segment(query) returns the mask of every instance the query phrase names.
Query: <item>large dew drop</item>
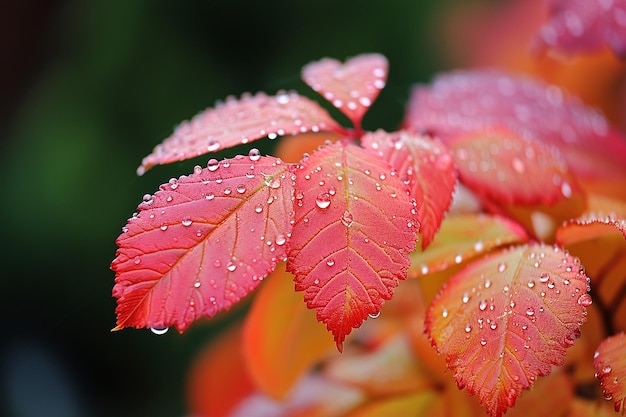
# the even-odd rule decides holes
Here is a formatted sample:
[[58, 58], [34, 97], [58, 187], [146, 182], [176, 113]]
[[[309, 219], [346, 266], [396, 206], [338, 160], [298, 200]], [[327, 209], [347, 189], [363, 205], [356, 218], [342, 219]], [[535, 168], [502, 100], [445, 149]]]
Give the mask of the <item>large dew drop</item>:
[[150, 330], [153, 333], [157, 335], [162, 335], [168, 332], [169, 328], [170, 327], [159, 328], [155, 327], [151, 327]]
[[316, 200], [316, 204], [319, 208], [324, 209], [328, 208], [330, 206], [331, 202], [331, 198], [329, 194], [327, 193], [321, 193], [317, 196]]

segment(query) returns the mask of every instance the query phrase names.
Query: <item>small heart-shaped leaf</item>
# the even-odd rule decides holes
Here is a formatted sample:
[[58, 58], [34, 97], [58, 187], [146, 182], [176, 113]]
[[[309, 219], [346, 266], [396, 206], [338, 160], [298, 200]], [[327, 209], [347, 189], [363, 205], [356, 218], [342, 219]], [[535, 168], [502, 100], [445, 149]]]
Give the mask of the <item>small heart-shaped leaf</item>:
[[245, 144], [267, 136], [271, 139], [279, 136], [322, 131], [342, 131], [339, 126], [319, 104], [294, 92], [280, 92], [275, 96], [268, 96], [263, 93], [253, 95], [243, 95], [239, 100], [232, 97], [212, 108], [208, 108], [191, 119], [180, 124], [171, 136], [155, 147], [152, 153], [143, 159], [142, 164], [137, 171], [140, 176], [153, 166], [184, 160], [238, 145]]
[[416, 199], [418, 210], [418, 219], [420, 224], [421, 246], [423, 250], [428, 246], [439, 229], [445, 213], [451, 202], [456, 181], [455, 168], [452, 157], [441, 143], [436, 142], [429, 138], [404, 131], [389, 133], [380, 130], [373, 133], [367, 133], [361, 138], [361, 142], [364, 147], [388, 162], [395, 168], [400, 179], [409, 186], [411, 196]]
[[358, 146], [342, 143], [336, 143], [319, 149], [301, 163], [297, 169], [295, 196], [295, 222], [289, 246], [287, 269], [295, 275], [296, 290], [304, 292], [304, 298], [309, 308], [317, 309], [317, 318], [333, 332], [339, 351], [346, 336], [370, 315], [377, 315], [384, 301], [390, 299], [399, 280], [405, 279], [409, 263], [408, 255], [415, 247], [418, 224], [415, 215], [415, 202], [409, 196], [406, 188], [387, 163]]
[[302, 79], [314, 90], [320, 94], [348, 117], [358, 129], [363, 116], [378, 96], [379, 92], [386, 84], [388, 68], [388, 62], [384, 56], [377, 54], [365, 54], [351, 58], [343, 64], [336, 60], [327, 58], [309, 64], [302, 69]]
[[594, 367], [596, 371], [595, 376], [600, 382], [604, 395], [607, 400], [614, 400], [615, 404], [615, 411], [625, 415], [626, 413], [626, 334], [622, 333], [609, 337], [601, 343], [594, 355]]
[[164, 328], [175, 325], [182, 332], [195, 320], [203, 316], [210, 317], [219, 311], [228, 308], [258, 286], [259, 282], [285, 257], [293, 213], [292, 197], [293, 181], [289, 166], [272, 157], [261, 157], [258, 152], [219, 162], [213, 158], [206, 168], [196, 167], [192, 175], [170, 180], [153, 195], [146, 195], [138, 208], [138, 214], [129, 220], [117, 240], [119, 248], [111, 267], [116, 273], [113, 295], [117, 298], [117, 329], [128, 327]]
[[500, 416], [515, 403], [517, 397], [534, 383], [537, 377], [550, 374], [552, 365], [563, 365], [566, 350], [580, 334], [580, 327], [585, 320], [585, 309], [591, 302], [587, 277], [577, 259], [558, 248], [537, 244], [522, 246], [488, 256], [469, 265], [451, 279], [433, 302], [427, 314], [426, 329], [436, 350], [445, 354], [448, 367], [454, 370], [454, 376], [460, 388], [466, 387], [470, 393], [476, 394], [491, 416]]

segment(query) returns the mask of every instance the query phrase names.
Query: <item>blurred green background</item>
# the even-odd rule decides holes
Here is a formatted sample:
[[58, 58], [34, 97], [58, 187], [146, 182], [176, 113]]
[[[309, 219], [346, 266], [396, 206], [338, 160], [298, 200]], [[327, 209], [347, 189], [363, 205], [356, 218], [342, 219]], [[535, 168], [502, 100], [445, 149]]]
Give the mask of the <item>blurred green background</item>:
[[[3, 404], [2, 415], [16, 417], [47, 416], [185, 416], [185, 376], [194, 357], [219, 328], [219, 323], [198, 323], [182, 336], [173, 331], [159, 337], [146, 330], [109, 331], [115, 324], [115, 303], [111, 295], [114, 275], [108, 268], [117, 248], [113, 242], [145, 193], [154, 191], [171, 177], [190, 173], [194, 164], [205, 164], [208, 156], [153, 169], [141, 178], [134, 173], [141, 160], [183, 120], [233, 93], [294, 89], [315, 98], [298, 77], [302, 65], [325, 56], [341, 59], [366, 52], [381, 52], [391, 61], [388, 85], [364, 121], [365, 128], [397, 128], [412, 83], [428, 81], [434, 72], [447, 68], [437, 28], [443, 11], [455, 6], [452, 0], [327, 1], [168, 1], [162, 0], [80, 1], [43, 0], [5, 3], [1, 6], [3, 55], [0, 132], [1, 226], [3, 241], [0, 291], [3, 326], [0, 358]], [[219, 158], [248, 151], [242, 148], [224, 151]], [[254, 144], [269, 153], [272, 143], [267, 141]]]

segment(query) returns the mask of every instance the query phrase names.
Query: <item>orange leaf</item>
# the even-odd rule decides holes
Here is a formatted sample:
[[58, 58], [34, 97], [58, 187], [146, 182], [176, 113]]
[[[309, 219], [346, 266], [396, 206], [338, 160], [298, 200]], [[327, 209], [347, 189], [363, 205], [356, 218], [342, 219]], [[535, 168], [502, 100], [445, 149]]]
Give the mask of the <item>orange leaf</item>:
[[600, 382], [602, 388], [606, 399], [609, 400], [613, 399], [615, 403], [615, 411], [621, 412], [622, 416], [626, 414], [626, 335], [622, 332], [603, 341], [594, 355], [594, 367], [596, 370], [596, 377]]
[[260, 389], [274, 398], [282, 399], [300, 376], [334, 345], [328, 337], [326, 329], [316, 321], [315, 315], [302, 301], [302, 297], [294, 291], [293, 276], [285, 271], [285, 267], [282, 262], [273, 273], [265, 279], [260, 291], [256, 296], [244, 323], [243, 334], [243, 352], [249, 371]]
[[358, 387], [371, 396], [396, 396], [406, 394], [415, 391], [422, 391], [430, 389], [435, 389], [434, 382], [428, 375], [422, 371], [421, 366], [414, 358], [407, 340], [397, 333], [395, 337], [373, 351], [347, 356], [342, 356], [330, 362], [324, 369], [325, 375], [334, 380]]
[[454, 376], [460, 388], [466, 387], [470, 393], [476, 394], [491, 416], [500, 416], [513, 405], [523, 389], [528, 389], [540, 375], [549, 375], [552, 365], [563, 365], [566, 350], [580, 334], [580, 327], [585, 320], [585, 308], [592, 303], [588, 292], [588, 280], [578, 260], [558, 248], [536, 244], [522, 246], [489, 256], [468, 266], [450, 280], [432, 304], [426, 319], [426, 329], [437, 351], [445, 354], [448, 367], [454, 370]]
[[[556, 235], [557, 242], [565, 247], [573, 254], [579, 257], [584, 264], [591, 279], [597, 299], [612, 320], [611, 324], [615, 330], [626, 331], [626, 272], [626, 221], [626, 217], [621, 213], [604, 214], [600, 213], [588, 213], [578, 219], [572, 220], [559, 228]], [[619, 209], [620, 205], [614, 205], [615, 209]]]
[[423, 252], [414, 252], [410, 254], [411, 266], [408, 273], [409, 277], [418, 277], [446, 269], [450, 266], [466, 262], [478, 256], [489, 252], [495, 248], [516, 243], [526, 242], [528, 238], [524, 230], [515, 223], [503, 217], [480, 214], [466, 214], [447, 217], [443, 222], [440, 230], [430, 246]]
[[425, 416], [436, 417], [445, 415], [440, 413], [442, 408], [441, 400], [435, 391], [423, 391], [403, 396], [395, 396], [377, 401], [370, 402], [347, 414], [343, 417], [370, 417], [393, 416]]
[[234, 327], [221, 334], [212, 342], [203, 349], [191, 365], [187, 381], [187, 406], [190, 415], [199, 416], [222, 417], [228, 416], [238, 403], [254, 391], [254, 385], [247, 371], [241, 352], [241, 334], [239, 327]]

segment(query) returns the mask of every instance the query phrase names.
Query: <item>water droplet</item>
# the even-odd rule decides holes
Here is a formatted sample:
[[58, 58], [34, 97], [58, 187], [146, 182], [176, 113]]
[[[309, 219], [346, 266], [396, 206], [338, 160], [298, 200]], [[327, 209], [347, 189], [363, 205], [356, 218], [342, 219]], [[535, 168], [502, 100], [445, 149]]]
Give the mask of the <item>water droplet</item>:
[[248, 156], [251, 161], [257, 161], [260, 159], [261, 155], [260, 151], [258, 149], [254, 148], [253, 148], [249, 150]]
[[512, 166], [513, 170], [519, 174], [523, 174], [525, 170], [525, 166], [522, 160], [516, 157], [512, 159]]
[[375, 319], [379, 317], [380, 315], [380, 311], [377, 312], [373, 314], [368, 314], [369, 317], [373, 319]]
[[257, 204], [255, 208], [255, 212], [257, 213], [261, 213], [263, 210], [263, 206], [261, 204]]
[[562, 195], [566, 198], [570, 198], [572, 195], [572, 189], [570, 185], [566, 182], [563, 182], [561, 185], [561, 191]]
[[324, 209], [328, 208], [330, 206], [331, 202], [331, 198], [329, 194], [327, 193], [321, 193], [317, 196], [316, 200], [316, 204], [319, 208]]
[[170, 202], [173, 201], [173, 197], [170, 195], [168, 195], [166, 199], [166, 202]]
[[218, 150], [221, 146], [219, 142], [214, 140], [210, 140], [208, 144], [207, 149], [209, 152], [213, 152]]
[[490, 328], [493, 330], [497, 329], [497, 324], [496, 322], [492, 322], [490, 325]]
[[486, 339], [482, 338], [480, 342], [481, 346], [485, 346], [487, 343]]
[[156, 334], [157, 335], [162, 335], [168, 332], [169, 328], [169, 327], [158, 328], [156, 327], [151, 327], [150, 329], [152, 333]]
[[334, 266], [335, 262], [333, 259], [329, 259], [326, 263], [328, 267], [329, 266], [330, 267]]
[[232, 191], [230, 187], [226, 187], [223, 192], [225, 195], [229, 195], [233, 192]]
[[578, 304], [584, 306], [582, 307], [587, 307], [591, 306], [593, 301], [591, 296], [588, 294], [583, 294], [579, 297], [578, 302]]
[[227, 265], [227, 270], [231, 272], [235, 271], [237, 267], [235, 263], [231, 262], [230, 261]]
[[215, 197], [216, 196], [212, 193], [210, 193], [206, 195], [205, 198], [205, 199], [209, 200], [213, 200]]
[[456, 264], [460, 264], [462, 262], [463, 258], [461, 254], [457, 254], [454, 259], [454, 261]]
[[526, 311], [526, 315], [529, 316], [534, 316], [535, 312], [533, 308], [532, 307], [528, 307]]
[[491, 287], [492, 283], [490, 279], [487, 279], [485, 282], [484, 287], [487, 289]]
[[465, 328], [464, 329], [466, 333], [470, 333], [472, 329], [472, 326], [470, 324], [466, 324]]
[[549, 281], [550, 277], [550, 275], [546, 272], [542, 272], [539, 279], [541, 281], [539, 282], [545, 283]]
[[286, 238], [284, 235], [280, 234], [276, 237], [275, 241], [276, 245], [281, 246], [285, 244], [287, 239]]
[[343, 215], [341, 219], [343, 225], [347, 227], [350, 227], [353, 223], [353, 218], [352, 214], [348, 211], [346, 210]]
[[194, 285], [195, 288], [199, 288], [201, 286], [201, 282], [200, 281], [196, 281], [194, 284]]
[[533, 288], [535, 285], [535, 284], [534, 280], [529, 280], [527, 284], [529, 288]]
[[506, 270], [507, 266], [506, 264], [501, 262], [502, 263], [499, 263], [497, 268], [498, 272], [504, 272]]
[[160, 226], [160, 230], [165, 231], [168, 229], [168, 226], [164, 224]]
[[462, 301], [464, 304], [468, 303], [470, 299], [470, 295], [466, 292], [465, 292], [462, 297]]
[[221, 261], [219, 259], [215, 259], [213, 263], [214, 267], [219, 268], [221, 265]]
[[220, 162], [216, 159], [213, 158], [208, 161], [207, 166], [208, 170], [212, 172], [216, 171], [218, 169]]
[[192, 222], [192, 221], [189, 217], [185, 217], [181, 222], [182, 225], [186, 227], [191, 226]]
[[443, 318], [447, 318], [448, 316], [448, 310], [445, 308], [443, 308], [442, 311], [442, 316]]
[[487, 304], [488, 304], [486, 300], [482, 299], [479, 303], [479, 308], [482, 312], [483, 311], [487, 308]]
[[178, 180], [174, 178], [172, 178], [169, 181], [170, 187], [173, 191], [174, 190], [178, 187]]
[[135, 256], [134, 260], [134, 264], [138, 265], [139, 263], [140, 265], [141, 260], [139, 256]]

